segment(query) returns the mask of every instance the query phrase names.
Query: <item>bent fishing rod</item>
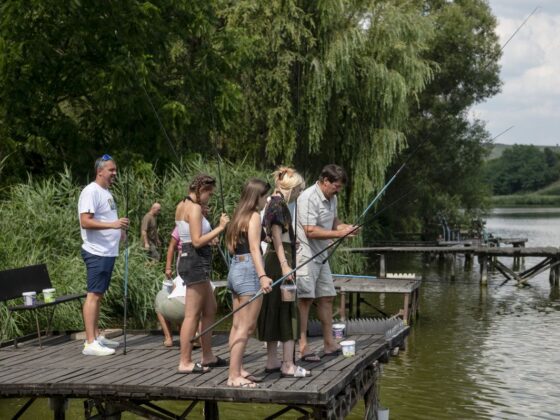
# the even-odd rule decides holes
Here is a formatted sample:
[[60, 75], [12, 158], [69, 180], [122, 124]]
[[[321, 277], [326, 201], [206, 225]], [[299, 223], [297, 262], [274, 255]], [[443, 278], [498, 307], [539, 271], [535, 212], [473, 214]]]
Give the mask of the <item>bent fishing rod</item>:
[[[331, 248], [338, 245], [345, 239], [359, 230], [367, 222], [363, 221], [360, 225], [355, 226], [341, 237], [334, 241], [323, 249], [315, 254], [305, 261], [298, 265], [287, 274], [274, 281], [271, 285], [272, 288], [289, 277], [297, 271]], [[264, 295], [264, 293], [261, 288], [254, 296], [234, 310], [217, 321], [215, 322], [204, 330], [196, 334], [190, 341], [192, 343], [202, 336], [208, 333], [225, 320], [229, 318], [242, 309], [257, 299]], [[399, 201], [411, 192], [411, 190], [373, 215], [372, 219], [376, 217]]]
[[[359, 224], [362, 219], [364, 219], [367, 214], [374, 205], [381, 197], [387, 189], [393, 182], [397, 178], [399, 174], [406, 166], [410, 160], [419, 149], [429, 138], [425, 138], [425, 139], [421, 141], [409, 155], [407, 158], [390, 179], [383, 187], [373, 199], [362, 213], [357, 219], [354, 225]], [[331, 252], [322, 262], [323, 265], [329, 260], [337, 249], [338, 244]]]

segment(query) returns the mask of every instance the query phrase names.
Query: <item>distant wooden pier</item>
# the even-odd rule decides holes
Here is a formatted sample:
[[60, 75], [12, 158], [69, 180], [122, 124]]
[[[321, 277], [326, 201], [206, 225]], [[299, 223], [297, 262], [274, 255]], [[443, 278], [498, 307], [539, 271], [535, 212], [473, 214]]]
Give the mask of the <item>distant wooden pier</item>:
[[[487, 284], [489, 263], [492, 263], [500, 273], [504, 275], [505, 281], [514, 280], [518, 286], [524, 285], [537, 275], [550, 269], [550, 284], [555, 287], [560, 287], [560, 248], [554, 247], [525, 247], [526, 238], [519, 238], [515, 240], [510, 239], [506, 242], [514, 245], [509, 247], [487, 246], [452, 245], [428, 246], [397, 246], [346, 248], [345, 252], [372, 253], [380, 256], [380, 277], [385, 277], [386, 254], [397, 253], [418, 253], [425, 254], [432, 258], [437, 255], [441, 257], [448, 255], [452, 258], [452, 272], [450, 276], [454, 277], [455, 261], [456, 255], [461, 254], [465, 256], [465, 266], [470, 265], [473, 257], [477, 255], [480, 265], [480, 284]], [[519, 262], [526, 257], [539, 257], [544, 258], [534, 266], [519, 273]], [[512, 270], [500, 261], [499, 257], [513, 258], [514, 262]]]
[[[364, 400], [367, 419], [376, 419], [379, 361], [388, 359], [392, 347], [402, 345], [409, 328], [403, 325], [396, 333], [393, 326], [391, 338], [385, 334], [361, 334], [347, 337], [356, 341], [356, 353], [354, 357], [328, 356], [315, 363], [298, 363], [312, 371], [312, 377], [295, 379], [281, 378], [279, 373], [265, 374], [266, 351], [261, 342], [251, 339], [244, 360], [245, 368], [256, 375], [263, 375], [263, 382], [255, 389], [227, 387], [227, 368], [215, 368], [207, 374], [178, 374], [177, 369], [179, 357], [178, 347], [164, 348], [161, 335], [141, 334], [128, 335], [127, 355], [122, 354], [122, 336], [117, 339], [121, 344], [116, 355], [101, 358], [81, 355], [82, 341], [72, 340], [66, 335], [53, 337], [43, 341], [42, 351], [35, 341], [22, 343], [19, 348], [8, 346], [0, 349], [0, 398], [26, 397], [31, 398], [15, 416], [21, 415], [37, 397], [49, 397], [56, 419], [64, 418], [65, 401], [70, 398], [85, 398], [85, 418], [91, 418], [97, 411], [97, 418], [118, 419], [123, 411], [127, 411], [146, 418], [165, 419], [185, 418], [198, 403], [204, 404], [205, 419], [219, 419], [219, 402], [278, 404], [286, 406], [266, 418], [275, 418], [288, 411], [295, 410], [304, 418], [321, 419], [338, 419], [346, 417], [360, 400]], [[227, 335], [218, 334], [212, 338], [215, 354], [228, 359]], [[156, 405], [159, 400], [185, 400], [185, 410], [181, 413], [173, 413]], [[309, 338], [312, 350], [321, 351], [322, 337]], [[200, 358], [200, 350], [195, 350], [194, 359]]]

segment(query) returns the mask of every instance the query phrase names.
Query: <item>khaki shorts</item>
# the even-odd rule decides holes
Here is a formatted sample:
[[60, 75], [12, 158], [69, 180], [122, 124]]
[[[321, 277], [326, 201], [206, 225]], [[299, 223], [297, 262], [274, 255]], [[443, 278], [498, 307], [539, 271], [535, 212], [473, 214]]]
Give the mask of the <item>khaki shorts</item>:
[[[311, 298], [330, 297], [337, 296], [329, 263], [322, 264], [322, 262], [319, 258], [317, 261], [312, 261], [301, 268], [297, 270], [297, 294], [298, 298]], [[310, 259], [307, 257], [298, 255], [298, 259], [297, 264], [299, 265]]]

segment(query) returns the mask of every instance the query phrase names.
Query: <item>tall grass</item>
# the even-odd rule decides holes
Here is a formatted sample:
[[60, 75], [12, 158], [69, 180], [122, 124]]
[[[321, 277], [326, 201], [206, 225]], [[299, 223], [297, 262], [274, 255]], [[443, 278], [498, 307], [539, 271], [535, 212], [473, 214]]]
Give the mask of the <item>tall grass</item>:
[[[0, 249], [0, 270], [42, 263], [46, 263], [54, 286], [58, 295], [85, 291], [85, 267], [80, 255], [81, 242], [78, 219], [77, 204], [82, 187], [66, 170], [51, 179], [37, 181], [30, 178], [26, 183], [15, 185], [9, 189], [6, 200], [0, 202], [0, 231], [2, 235], [2, 245]], [[155, 324], [153, 301], [164, 277], [164, 261], [154, 264], [147, 259], [139, 239], [141, 219], [155, 200], [161, 203], [162, 211], [159, 217], [160, 234], [166, 249], [174, 223], [174, 216], [176, 203], [185, 196], [188, 183], [197, 173], [204, 172], [217, 177], [217, 163], [204, 161], [197, 156], [175, 167], [171, 167], [161, 176], [157, 176], [148, 164], [120, 165], [118, 182], [113, 186], [112, 191], [118, 206], [119, 216], [125, 216], [125, 196], [128, 188], [128, 208], [131, 221], [129, 233], [128, 322], [131, 328], [148, 328]], [[122, 324], [123, 309], [124, 251], [122, 247], [116, 263], [110, 288], [103, 301], [100, 322], [101, 327], [116, 327]], [[269, 178], [267, 173], [263, 173], [244, 163], [234, 165], [225, 161], [222, 165], [224, 203], [226, 212], [231, 215], [238, 201], [242, 186], [249, 177]], [[79, 329], [83, 327], [77, 305], [58, 305], [55, 313], [54, 328], [60, 330]], [[14, 315], [8, 327], [8, 335], [11, 337], [35, 331], [34, 318], [26, 310]], [[333, 261], [333, 271], [348, 272], [359, 270], [360, 258], [338, 251]], [[210, 203], [212, 209], [211, 222], [216, 224], [222, 210], [220, 189], [218, 187]], [[227, 275], [227, 267], [216, 253], [214, 260], [214, 279], [224, 279]], [[0, 305], [1, 323], [7, 315], [6, 305]], [[219, 291], [223, 306], [228, 298], [226, 289]]]

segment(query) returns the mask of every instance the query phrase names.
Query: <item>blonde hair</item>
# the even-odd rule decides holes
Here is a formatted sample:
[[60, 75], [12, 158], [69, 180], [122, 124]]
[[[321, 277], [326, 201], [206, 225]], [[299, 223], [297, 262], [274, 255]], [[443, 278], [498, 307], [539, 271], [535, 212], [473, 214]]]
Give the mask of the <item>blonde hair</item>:
[[226, 234], [226, 244], [229, 250], [233, 253], [242, 233], [248, 232], [249, 221], [253, 213], [259, 210], [258, 205], [260, 199], [267, 194], [270, 189], [270, 184], [262, 180], [255, 178], [251, 178], [244, 186], [239, 203], [228, 226]]
[[305, 185], [305, 182], [301, 174], [300, 174], [294, 169], [286, 166], [282, 166], [273, 172], [273, 176], [275, 184], [276, 190], [282, 193], [286, 202], [290, 202], [290, 197], [293, 190], [294, 189], [299, 186], [303, 189]]

